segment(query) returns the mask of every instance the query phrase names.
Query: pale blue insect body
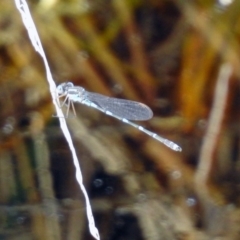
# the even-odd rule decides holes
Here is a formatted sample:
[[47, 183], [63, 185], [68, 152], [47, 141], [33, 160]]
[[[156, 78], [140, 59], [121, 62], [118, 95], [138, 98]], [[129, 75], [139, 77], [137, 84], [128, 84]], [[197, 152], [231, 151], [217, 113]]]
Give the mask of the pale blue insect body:
[[181, 147], [171, 141], [160, 136], [146, 129], [141, 126], [128, 120], [136, 120], [134, 121], [147, 120], [152, 118], [153, 114], [152, 110], [144, 104], [137, 102], [128, 100], [109, 97], [96, 93], [92, 93], [85, 90], [84, 88], [76, 86], [70, 82], [66, 82], [68, 83], [63, 83], [58, 86], [57, 89], [58, 98], [65, 97], [63, 102], [60, 106], [67, 105], [67, 110], [66, 117], [68, 117], [69, 110], [71, 106], [75, 115], [76, 114], [73, 102], [77, 102], [81, 103], [98, 110], [117, 119], [134, 127], [155, 139], [161, 142], [168, 147], [176, 151], [182, 151]]

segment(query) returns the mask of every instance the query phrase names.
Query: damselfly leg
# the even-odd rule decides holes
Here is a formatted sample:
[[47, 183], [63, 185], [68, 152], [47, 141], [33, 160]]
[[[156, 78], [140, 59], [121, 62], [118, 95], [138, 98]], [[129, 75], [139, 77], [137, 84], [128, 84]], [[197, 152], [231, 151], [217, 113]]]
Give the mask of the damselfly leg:
[[[66, 114], [64, 117], [65, 118], [69, 118], [69, 112], [70, 108], [72, 108], [74, 116], [75, 117], [76, 117], [76, 113], [73, 101], [70, 98], [68, 94], [64, 93], [56, 97], [56, 101], [59, 108], [63, 108], [65, 106], [67, 107]], [[65, 98], [61, 104], [60, 99], [60, 98], [64, 97], [65, 95]], [[60, 116], [54, 115], [52, 116], [54, 117], [58, 117]]]

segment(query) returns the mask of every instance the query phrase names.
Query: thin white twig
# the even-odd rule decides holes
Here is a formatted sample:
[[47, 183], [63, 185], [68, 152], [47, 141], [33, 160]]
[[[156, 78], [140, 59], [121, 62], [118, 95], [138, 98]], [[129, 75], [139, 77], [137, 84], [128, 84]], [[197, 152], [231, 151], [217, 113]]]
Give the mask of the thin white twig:
[[213, 166], [213, 155], [216, 145], [224, 115], [227, 99], [229, 80], [232, 73], [232, 68], [230, 64], [225, 64], [221, 66], [216, 86], [213, 103], [212, 110], [210, 114], [209, 121], [206, 133], [204, 139], [200, 154], [199, 164], [196, 173], [195, 178], [196, 184], [205, 185], [208, 179], [211, 170]]
[[73, 158], [73, 162], [76, 169], [76, 179], [84, 195], [86, 203], [87, 217], [88, 219], [90, 232], [95, 239], [100, 240], [98, 229], [96, 228], [88, 195], [84, 186], [82, 177], [81, 170], [74, 146], [72, 141], [71, 136], [66, 123], [63, 112], [58, 106], [56, 98], [56, 86], [51, 73], [50, 68], [39, 37], [34, 23], [32, 18], [27, 4], [25, 0], [15, 0], [15, 3], [20, 13], [24, 24], [28, 32], [29, 37], [35, 49], [42, 57], [45, 67], [46, 71], [47, 79], [49, 83], [51, 95], [52, 95], [53, 103], [55, 106], [58, 117], [59, 115], [60, 126], [67, 141], [71, 150]]

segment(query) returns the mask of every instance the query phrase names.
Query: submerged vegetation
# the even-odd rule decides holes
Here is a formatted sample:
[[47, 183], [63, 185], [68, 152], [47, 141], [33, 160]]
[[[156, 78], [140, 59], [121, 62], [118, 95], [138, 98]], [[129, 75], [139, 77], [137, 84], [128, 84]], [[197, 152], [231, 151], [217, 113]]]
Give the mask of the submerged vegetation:
[[[240, 1], [214, 1], [104, 0], [38, 0], [29, 0], [30, 9], [39, 32], [56, 84], [69, 81], [92, 92], [142, 102], [150, 106], [154, 113], [154, 118], [146, 122], [140, 122], [147, 128], [179, 144], [183, 149], [182, 153], [177, 153], [137, 130], [87, 107], [75, 105], [77, 117], [67, 119], [83, 172], [84, 182], [90, 195], [95, 219], [102, 239], [117, 240], [169, 239], [174, 240], [239, 239], [240, 205], [239, 107], [240, 51]], [[92, 239], [87, 230], [84, 201], [76, 181], [70, 152], [59, 128], [58, 119], [53, 118], [54, 111], [42, 62], [32, 46], [13, 1], [3, 0], [0, 4], [0, 127], [0, 239], [70, 239]]]

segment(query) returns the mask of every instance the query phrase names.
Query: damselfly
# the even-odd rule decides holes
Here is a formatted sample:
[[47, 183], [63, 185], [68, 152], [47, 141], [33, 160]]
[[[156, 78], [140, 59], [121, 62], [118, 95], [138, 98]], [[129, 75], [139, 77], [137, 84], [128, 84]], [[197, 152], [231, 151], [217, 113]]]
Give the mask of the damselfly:
[[[84, 88], [76, 86], [70, 82], [60, 84], [57, 88], [58, 99], [59, 107], [67, 106], [66, 118], [68, 117], [70, 106], [76, 116], [75, 106], [74, 108], [74, 102], [78, 102], [84, 104], [88, 106], [96, 109], [104, 113], [117, 119], [134, 127], [162, 143], [173, 150], [178, 151], [182, 151], [181, 147], [169, 140], [158, 135], [157, 134], [146, 129], [141, 126], [128, 120], [137, 120], [135, 121], [143, 120], [147, 120], [153, 117], [153, 112], [149, 107], [144, 104], [137, 102], [128, 100], [109, 97], [99, 94], [86, 91]], [[59, 98], [65, 97], [62, 104], [59, 103]]]

